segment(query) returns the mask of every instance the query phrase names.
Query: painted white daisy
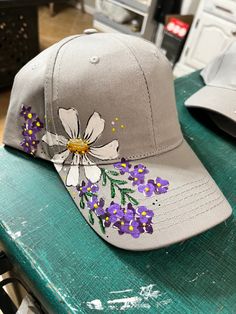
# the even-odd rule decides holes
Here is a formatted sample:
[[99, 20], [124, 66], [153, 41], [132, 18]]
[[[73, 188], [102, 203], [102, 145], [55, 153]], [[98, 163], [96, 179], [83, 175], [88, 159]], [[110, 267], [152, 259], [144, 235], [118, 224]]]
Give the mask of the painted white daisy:
[[104, 130], [105, 122], [97, 112], [94, 112], [89, 119], [83, 136], [80, 135], [80, 126], [78, 113], [76, 109], [72, 108], [69, 109], [59, 108], [59, 117], [66, 132], [69, 138], [49, 132], [47, 131], [42, 140], [50, 146], [62, 146], [62, 151], [54, 155], [51, 161], [55, 164], [57, 171], [61, 171], [64, 163], [68, 157], [72, 154], [72, 161], [67, 175], [66, 182], [66, 186], [76, 186], [79, 184], [80, 172], [80, 165], [83, 165], [86, 178], [93, 183], [99, 181], [101, 174], [101, 169], [88, 157], [92, 156], [101, 160], [107, 160], [116, 159], [118, 156], [118, 150], [119, 144], [117, 140], [114, 140], [100, 147], [94, 147], [93, 145], [100, 136]]

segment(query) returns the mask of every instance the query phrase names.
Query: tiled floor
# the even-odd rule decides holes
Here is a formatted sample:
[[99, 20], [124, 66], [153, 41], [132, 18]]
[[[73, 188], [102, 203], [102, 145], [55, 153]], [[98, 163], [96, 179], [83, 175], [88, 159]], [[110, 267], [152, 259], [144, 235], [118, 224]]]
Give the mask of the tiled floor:
[[[39, 8], [39, 24], [40, 44], [41, 50], [45, 49], [54, 43], [67, 36], [75, 34], [82, 33], [84, 29], [92, 27], [92, 16], [85, 13], [84, 14], [79, 10], [69, 6], [56, 6], [56, 15], [51, 18], [49, 10], [47, 6]], [[0, 144], [2, 143], [3, 129], [10, 96], [10, 89], [0, 92]]]

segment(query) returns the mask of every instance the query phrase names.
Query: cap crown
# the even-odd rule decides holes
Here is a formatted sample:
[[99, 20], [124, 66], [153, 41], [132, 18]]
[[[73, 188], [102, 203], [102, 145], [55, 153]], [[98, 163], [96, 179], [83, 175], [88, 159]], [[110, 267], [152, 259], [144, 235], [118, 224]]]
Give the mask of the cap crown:
[[[77, 111], [80, 137], [83, 137], [89, 119], [94, 112], [98, 113], [105, 122], [105, 128], [96, 141], [96, 146], [101, 146], [115, 139], [119, 141], [119, 158], [137, 159], [167, 151], [177, 146], [182, 140], [182, 136], [179, 126], [175, 104], [171, 67], [166, 59], [152, 43], [132, 36], [116, 34], [94, 34], [90, 35], [74, 36], [65, 39], [41, 53], [24, 67], [15, 78], [5, 130], [4, 143], [22, 149], [20, 142], [22, 138], [21, 128], [23, 122], [21, 112], [22, 104], [31, 107], [31, 112], [36, 113], [44, 123], [44, 127], [37, 136], [39, 141], [35, 155], [42, 158], [49, 159], [60, 150], [57, 146], [49, 147], [40, 142], [40, 138], [46, 131], [69, 138], [59, 115], [60, 108], [68, 109], [73, 108]], [[103, 163], [99, 159], [96, 163]]]
[[236, 74], [235, 76], [236, 70], [236, 41], [233, 41], [226, 49], [223, 54], [217, 57], [204, 68], [201, 73], [205, 83], [210, 86], [225, 88], [236, 90]]

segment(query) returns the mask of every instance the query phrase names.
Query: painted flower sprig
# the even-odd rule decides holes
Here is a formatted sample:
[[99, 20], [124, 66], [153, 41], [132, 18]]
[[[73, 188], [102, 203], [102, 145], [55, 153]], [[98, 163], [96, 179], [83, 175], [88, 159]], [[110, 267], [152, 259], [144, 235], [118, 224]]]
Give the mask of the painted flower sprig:
[[[118, 230], [118, 235], [129, 234], [134, 238], [138, 238], [142, 233], [153, 233], [152, 220], [154, 216], [154, 211], [145, 206], [139, 205], [139, 202], [132, 196], [130, 194], [134, 193], [136, 188], [138, 192], [143, 193], [146, 197], [150, 197], [154, 194], [159, 194], [166, 193], [168, 190], [169, 182], [158, 177], [155, 179], [146, 180], [146, 175], [150, 172], [143, 164], [139, 164], [132, 167], [131, 163], [123, 158], [118, 162], [113, 165], [116, 170], [108, 170], [101, 167], [102, 177], [102, 185], [106, 186], [109, 182], [111, 194], [111, 198], [115, 198], [118, 191], [120, 195], [120, 203], [112, 201], [108, 206], [105, 205], [105, 201], [103, 198], [99, 198], [99, 186], [89, 181], [86, 183], [82, 181], [81, 185], [76, 188], [78, 189], [80, 198], [80, 206], [83, 210], [86, 206], [89, 210], [89, 220], [91, 224], [94, 224], [94, 213], [98, 218], [100, 227], [102, 232], [105, 233], [106, 228], [112, 227]], [[128, 174], [128, 180], [121, 180], [116, 178], [119, 174], [123, 175]], [[130, 182], [132, 182], [132, 188], [122, 187]]]
[[24, 123], [22, 126], [22, 134], [24, 138], [23, 139], [20, 144], [23, 148], [25, 152], [33, 155], [36, 153], [39, 142], [37, 139], [37, 133], [41, 131], [41, 130], [44, 126], [43, 122], [40, 119], [35, 113], [31, 112], [31, 107], [27, 107], [23, 105], [20, 112], [20, 116], [24, 118]]

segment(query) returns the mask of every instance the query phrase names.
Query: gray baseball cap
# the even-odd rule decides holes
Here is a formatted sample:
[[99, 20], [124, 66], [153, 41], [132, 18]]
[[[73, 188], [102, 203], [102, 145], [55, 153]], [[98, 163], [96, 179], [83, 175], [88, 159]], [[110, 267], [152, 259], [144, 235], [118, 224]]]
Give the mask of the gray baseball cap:
[[236, 41], [233, 41], [226, 49], [223, 54], [220, 55], [212, 61], [201, 71], [201, 75], [206, 85], [186, 100], [185, 105], [188, 107], [195, 107], [209, 110], [210, 117], [220, 128], [234, 137], [236, 137]]
[[5, 128], [4, 143], [37, 157], [52, 161], [66, 188], [77, 205], [80, 212], [101, 238], [118, 247], [131, 250], [146, 250], [159, 248], [181, 241], [198, 234], [220, 223], [229, 217], [232, 211], [230, 206], [213, 180], [183, 138], [178, 120], [175, 102], [171, 67], [168, 61], [153, 44], [137, 37], [119, 34], [106, 34], [99, 33], [68, 37], [44, 51], [22, 68], [15, 78]]

